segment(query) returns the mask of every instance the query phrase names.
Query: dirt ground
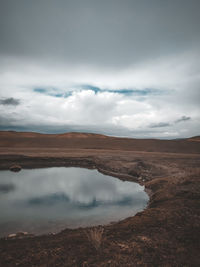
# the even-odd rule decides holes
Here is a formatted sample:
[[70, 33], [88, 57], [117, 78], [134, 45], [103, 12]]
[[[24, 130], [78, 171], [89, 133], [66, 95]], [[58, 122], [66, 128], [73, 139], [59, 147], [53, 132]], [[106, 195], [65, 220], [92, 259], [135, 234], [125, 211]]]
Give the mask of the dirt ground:
[[[14, 164], [20, 165], [24, 168], [34, 168], [52, 166], [76, 166], [88, 168], [95, 168], [104, 173], [118, 177], [123, 180], [136, 181], [144, 186], [150, 197], [149, 205], [144, 211], [122, 221], [103, 226], [103, 236], [99, 235], [99, 240], [91, 236], [92, 228], [67, 229], [59, 233], [40, 236], [32, 236], [20, 235], [16, 237], [0, 239], [0, 266], [7, 266], [34, 267], [75, 266], [85, 267], [92, 266], [178, 266], [200, 266], [199, 250], [200, 246], [200, 144], [199, 139], [183, 142], [175, 141], [174, 146], [168, 143], [170, 148], [162, 141], [162, 150], [159, 146], [159, 142], [150, 141], [140, 145], [139, 151], [130, 141], [130, 146], [127, 145], [129, 141], [122, 138], [114, 149], [110, 148], [108, 140], [98, 148], [94, 148], [94, 141], [87, 149], [80, 145], [81, 148], [64, 145], [60, 148], [56, 143], [52, 146], [44, 145], [33, 146], [22, 144], [8, 146], [10, 137], [6, 137], [6, 144], [1, 136], [0, 147], [0, 169], [8, 169]], [[72, 136], [66, 138], [73, 139], [71, 143], [76, 144], [81, 142], [79, 136], [78, 140]], [[102, 228], [96, 227], [93, 231], [100, 233]], [[87, 146], [91, 143], [87, 140]], [[85, 144], [83, 139], [81, 144]]]

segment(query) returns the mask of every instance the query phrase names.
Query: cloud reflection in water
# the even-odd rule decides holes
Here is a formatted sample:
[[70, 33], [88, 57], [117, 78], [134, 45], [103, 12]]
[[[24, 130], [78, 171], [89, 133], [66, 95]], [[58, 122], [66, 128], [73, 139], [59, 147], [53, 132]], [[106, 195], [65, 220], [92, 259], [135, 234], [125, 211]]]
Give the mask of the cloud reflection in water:
[[69, 227], [73, 227], [105, 223], [131, 216], [144, 209], [148, 201], [148, 197], [143, 187], [136, 183], [128, 182], [124, 182], [116, 178], [101, 174], [96, 170], [91, 170], [80, 168], [74, 168], [55, 167], [39, 169], [23, 170], [18, 173], [13, 173], [9, 171], [0, 171], [0, 180], [2, 189], [8, 184], [13, 185], [12, 191], [9, 192], [1, 197], [0, 207], [1, 215], [1, 220], [0, 225], [3, 222], [27, 222], [28, 225], [37, 224], [44, 224], [48, 230], [49, 221], [56, 223], [58, 230], [60, 221]]

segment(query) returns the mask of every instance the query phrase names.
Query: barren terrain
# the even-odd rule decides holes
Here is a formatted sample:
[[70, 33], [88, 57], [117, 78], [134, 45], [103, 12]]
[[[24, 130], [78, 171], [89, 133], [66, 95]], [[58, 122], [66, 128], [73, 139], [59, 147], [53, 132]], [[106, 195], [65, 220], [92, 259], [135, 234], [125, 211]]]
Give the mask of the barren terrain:
[[24, 168], [34, 168], [52, 166], [77, 166], [97, 169], [101, 172], [118, 177], [123, 180], [135, 181], [144, 185], [150, 197], [148, 208], [133, 217], [104, 226], [100, 244], [97, 248], [89, 236], [92, 228], [67, 229], [60, 233], [34, 237], [20, 236], [16, 238], [4, 238], [0, 240], [0, 266], [22, 266], [26, 267], [33, 266], [115, 266], [200, 266], [199, 250], [200, 244], [200, 148], [199, 137], [177, 140], [136, 139], [108, 137], [102, 135], [74, 133], [55, 135], [32, 133], [0, 132], [0, 169], [8, 169], [14, 164], [20, 165]]

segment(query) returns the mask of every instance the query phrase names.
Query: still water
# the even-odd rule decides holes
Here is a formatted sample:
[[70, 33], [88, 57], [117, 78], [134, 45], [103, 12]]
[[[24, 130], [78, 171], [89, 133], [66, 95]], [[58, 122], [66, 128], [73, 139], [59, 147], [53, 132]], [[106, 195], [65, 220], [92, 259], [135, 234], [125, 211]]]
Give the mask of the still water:
[[146, 207], [148, 200], [148, 196], [144, 191], [144, 187], [132, 182], [124, 182], [116, 178], [99, 173], [97, 170], [90, 170], [82, 168], [77, 168], [54, 167], [50, 168], [23, 170], [17, 173], [9, 171], [0, 171], [0, 236], [4, 236], [14, 232], [24, 231], [36, 234], [40, 234], [52, 232], [57, 232], [68, 227], [73, 228], [81, 226], [88, 226], [108, 223], [132, 216]]

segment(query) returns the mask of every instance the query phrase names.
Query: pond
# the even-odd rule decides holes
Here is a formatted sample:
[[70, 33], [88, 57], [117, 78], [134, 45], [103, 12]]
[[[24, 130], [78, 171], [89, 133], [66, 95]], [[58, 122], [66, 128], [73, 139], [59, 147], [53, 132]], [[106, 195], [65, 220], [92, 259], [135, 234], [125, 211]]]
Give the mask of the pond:
[[97, 170], [92, 170], [74, 167], [50, 167], [52, 168], [30, 169], [23, 169], [17, 173], [9, 171], [0, 171], [0, 236], [4, 236], [21, 231], [25, 231], [35, 234], [43, 234], [53, 232], [58, 232], [66, 228], [74, 228], [108, 223], [126, 218], [134, 215], [145, 208], [149, 199], [142, 186], [133, 182], [125, 182], [113, 177], [99, 173]]

